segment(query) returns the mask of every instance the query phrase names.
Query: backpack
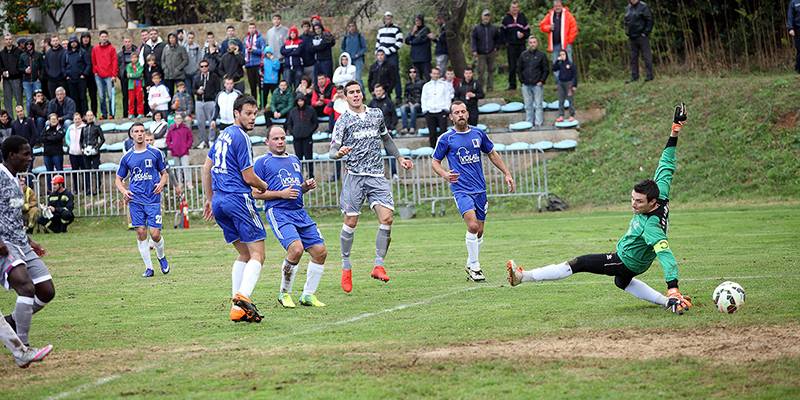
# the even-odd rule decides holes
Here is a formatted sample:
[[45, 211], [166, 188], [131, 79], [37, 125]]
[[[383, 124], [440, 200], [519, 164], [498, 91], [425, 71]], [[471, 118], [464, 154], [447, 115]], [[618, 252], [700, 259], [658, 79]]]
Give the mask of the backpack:
[[547, 198], [547, 202], [546, 211], [564, 211], [568, 209], [568, 204], [563, 200], [554, 194], [549, 194]]

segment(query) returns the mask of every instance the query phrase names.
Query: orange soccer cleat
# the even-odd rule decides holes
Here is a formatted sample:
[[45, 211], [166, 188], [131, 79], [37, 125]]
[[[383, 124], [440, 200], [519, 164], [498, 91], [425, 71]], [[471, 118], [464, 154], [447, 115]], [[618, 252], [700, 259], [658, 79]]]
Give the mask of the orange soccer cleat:
[[342, 270], [341, 281], [341, 286], [344, 292], [349, 293], [352, 291], [352, 271], [349, 269], [344, 269]]
[[390, 279], [386, 273], [386, 272], [383, 266], [376, 265], [373, 269], [371, 273], [371, 277], [378, 280], [385, 282], [388, 282]]

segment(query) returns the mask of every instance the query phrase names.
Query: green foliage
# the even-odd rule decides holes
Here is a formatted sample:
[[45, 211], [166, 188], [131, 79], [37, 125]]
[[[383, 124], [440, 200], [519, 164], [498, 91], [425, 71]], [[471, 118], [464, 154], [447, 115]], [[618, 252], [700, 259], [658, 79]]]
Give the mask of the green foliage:
[[599, 106], [606, 108], [607, 116], [597, 123], [583, 125], [577, 152], [555, 158], [548, 166], [551, 190], [562, 195], [573, 203], [596, 205], [626, 203], [633, 182], [652, 176], [661, 150], [669, 133], [673, 106], [681, 101], [688, 103], [690, 121], [680, 139], [678, 147], [678, 170], [674, 179], [673, 200], [678, 203], [716, 200], [763, 199], [797, 199], [800, 192], [800, 132], [797, 125], [796, 106], [800, 101], [794, 75], [750, 75], [709, 78], [689, 76], [663, 78], [644, 84], [624, 85], [621, 81], [582, 85], [576, 99], [580, 108]]

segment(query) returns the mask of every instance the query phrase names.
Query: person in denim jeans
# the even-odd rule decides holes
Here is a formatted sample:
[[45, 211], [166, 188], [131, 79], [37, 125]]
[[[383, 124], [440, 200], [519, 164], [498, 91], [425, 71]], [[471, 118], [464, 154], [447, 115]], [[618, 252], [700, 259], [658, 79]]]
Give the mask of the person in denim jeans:
[[402, 128], [400, 134], [413, 134], [416, 130], [416, 121], [418, 113], [421, 113], [421, 101], [420, 101], [422, 89], [425, 82], [419, 78], [417, 69], [413, 67], [408, 70], [409, 78], [405, 86], [404, 101], [401, 105]]
[[526, 114], [526, 120], [534, 124], [535, 127], [540, 127], [543, 122], [543, 86], [549, 74], [549, 67], [546, 55], [537, 49], [538, 45], [538, 38], [531, 36], [527, 40], [528, 48], [519, 57], [517, 63], [517, 68], [522, 86], [522, 91]]
[[34, 43], [32, 39], [27, 39], [24, 44], [24, 50], [20, 56], [19, 63], [19, 68], [22, 72], [22, 86], [26, 102], [26, 112], [30, 113], [30, 105], [33, 100], [34, 94], [37, 90], [41, 91], [41, 82], [44, 72], [43, 56], [42, 53], [35, 51]]
[[108, 32], [102, 30], [99, 35], [100, 43], [92, 48], [91, 61], [92, 59], [92, 69], [99, 94], [100, 106], [100, 119], [109, 118], [114, 118], [115, 114], [115, 82], [119, 73], [119, 68], [117, 52], [115, 48], [108, 40]]

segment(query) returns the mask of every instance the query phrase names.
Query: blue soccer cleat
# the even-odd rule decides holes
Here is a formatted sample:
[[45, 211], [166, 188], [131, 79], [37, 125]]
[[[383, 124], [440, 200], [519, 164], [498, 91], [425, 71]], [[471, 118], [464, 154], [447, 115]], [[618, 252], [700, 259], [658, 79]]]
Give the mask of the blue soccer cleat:
[[148, 278], [152, 277], [154, 276], [154, 272], [153, 270], [148, 268], [148, 269], [144, 270], [146, 271], [142, 274], [143, 277]]
[[170, 272], [170, 268], [167, 260], [165, 256], [164, 258], [158, 259], [161, 269], [161, 270], [163, 274], [167, 274]]

